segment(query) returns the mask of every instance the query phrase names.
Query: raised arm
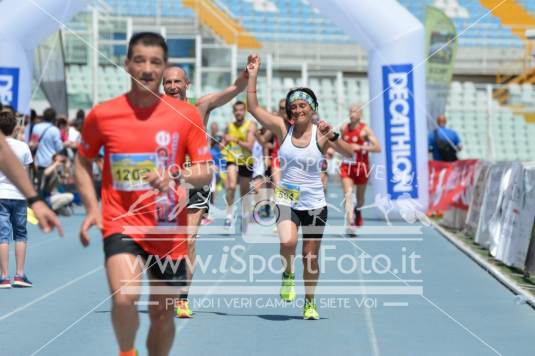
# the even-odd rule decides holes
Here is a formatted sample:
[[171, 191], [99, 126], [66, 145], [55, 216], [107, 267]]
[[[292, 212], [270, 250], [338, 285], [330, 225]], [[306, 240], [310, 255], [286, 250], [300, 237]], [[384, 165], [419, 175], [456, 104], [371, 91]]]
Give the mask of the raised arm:
[[284, 119], [277, 115], [275, 115], [266, 110], [259, 105], [256, 92], [257, 88], [257, 78], [260, 65], [260, 58], [256, 55], [250, 55], [248, 59], [248, 66], [247, 66], [249, 77], [247, 95], [247, 106], [248, 110], [262, 126], [271, 131], [278, 136], [281, 142], [286, 133], [287, 129]]
[[234, 98], [239, 94], [247, 87], [248, 81], [248, 76], [247, 71], [242, 71], [234, 83], [222, 91], [208, 94], [202, 97], [198, 100], [196, 105], [203, 119], [205, 125], [207, 125], [209, 114], [212, 110], [216, 108], [224, 105]]

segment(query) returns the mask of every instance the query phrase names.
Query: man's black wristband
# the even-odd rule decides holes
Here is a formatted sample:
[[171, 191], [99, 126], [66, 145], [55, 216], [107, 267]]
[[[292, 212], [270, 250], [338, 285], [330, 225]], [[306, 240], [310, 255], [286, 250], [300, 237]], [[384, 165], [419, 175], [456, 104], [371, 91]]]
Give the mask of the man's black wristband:
[[340, 136], [341, 135], [337, 132], [335, 132], [333, 137], [328, 139], [332, 142], [335, 142]]
[[39, 201], [44, 201], [42, 197], [38, 195], [35, 195], [35, 196], [28, 198], [27, 199], [27, 203], [30, 207], [35, 203]]

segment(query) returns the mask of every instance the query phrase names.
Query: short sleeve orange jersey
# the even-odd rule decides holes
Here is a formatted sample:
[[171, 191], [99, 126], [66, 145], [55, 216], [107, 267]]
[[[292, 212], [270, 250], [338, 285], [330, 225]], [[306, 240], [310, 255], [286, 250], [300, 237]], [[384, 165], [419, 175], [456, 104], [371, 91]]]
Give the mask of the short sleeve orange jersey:
[[187, 255], [187, 219], [186, 210], [187, 194], [183, 188], [170, 189], [168, 193], [159, 193], [154, 191], [142, 177], [146, 172], [153, 171], [173, 173], [183, 166], [187, 154], [193, 163], [211, 161], [211, 156], [203, 122], [195, 106], [167, 96], [161, 96], [157, 103], [151, 107], [143, 108], [134, 107], [126, 95], [124, 95], [98, 105], [87, 115], [82, 131], [82, 140], [79, 146], [79, 153], [84, 157], [92, 159], [97, 157], [100, 149], [104, 147], [104, 164], [102, 180], [102, 202], [103, 234], [105, 238], [113, 234], [120, 233], [130, 236], [148, 253], [161, 257], [170, 256], [174, 261]]

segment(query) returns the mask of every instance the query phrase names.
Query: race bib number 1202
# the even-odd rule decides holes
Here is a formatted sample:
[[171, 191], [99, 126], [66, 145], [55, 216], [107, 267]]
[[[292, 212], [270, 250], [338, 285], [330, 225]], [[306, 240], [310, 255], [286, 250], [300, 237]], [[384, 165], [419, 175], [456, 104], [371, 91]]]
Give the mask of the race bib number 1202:
[[143, 176], [147, 173], [155, 170], [156, 166], [156, 155], [153, 153], [133, 153], [129, 154], [110, 154], [110, 164], [112, 172], [113, 186], [116, 191], [138, 191], [151, 189], [150, 185], [145, 181], [143, 180]]

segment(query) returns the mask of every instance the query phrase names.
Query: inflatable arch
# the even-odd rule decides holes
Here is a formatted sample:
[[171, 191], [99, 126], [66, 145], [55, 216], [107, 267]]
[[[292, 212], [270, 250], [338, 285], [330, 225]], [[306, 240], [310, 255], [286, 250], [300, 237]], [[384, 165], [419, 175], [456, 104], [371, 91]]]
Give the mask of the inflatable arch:
[[2, 0], [0, 6], [0, 102], [14, 106], [19, 112], [28, 113], [31, 96], [33, 65], [33, 57], [36, 47], [62, 25], [70, 20], [72, 16], [82, 9], [88, 4], [90, 0]]
[[[424, 29], [422, 24], [395, 0], [334, 0], [330, 1], [310, 0], [310, 2], [368, 51], [368, 65], [371, 125], [381, 142], [383, 149], [381, 154], [372, 155], [373, 168], [372, 175], [373, 192], [378, 202], [389, 196], [392, 201], [405, 200], [424, 210], [428, 206], [427, 133], [425, 103]], [[2, 0], [0, 4], [0, 92], [0, 101], [12, 105], [20, 112], [28, 112], [31, 93], [33, 53], [38, 44], [88, 4], [89, 0]], [[403, 204], [394, 204], [399, 208]]]
[[[423, 24], [395, 0], [334, 0], [330, 1], [310, 0], [313, 5], [320, 10], [321, 14], [329, 18], [347, 34], [368, 51], [369, 103], [371, 115], [371, 126], [381, 143], [382, 153], [371, 155], [374, 168], [371, 174], [374, 195], [377, 202], [389, 196], [397, 216], [408, 206], [415, 207], [422, 211], [428, 208], [428, 154], [426, 112], [424, 38], [425, 34]], [[380, 209], [369, 209], [379, 213]]]

